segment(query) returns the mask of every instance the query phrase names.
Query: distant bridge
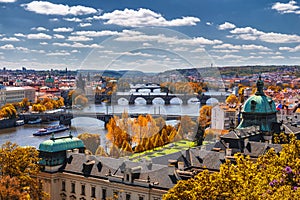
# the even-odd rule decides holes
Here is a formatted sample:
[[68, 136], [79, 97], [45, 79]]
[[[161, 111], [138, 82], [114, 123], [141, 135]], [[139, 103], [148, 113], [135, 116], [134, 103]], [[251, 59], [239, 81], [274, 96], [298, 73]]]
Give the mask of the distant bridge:
[[[116, 116], [121, 117], [123, 113], [109, 114], [102, 113], [96, 112], [78, 112], [74, 113], [70, 112], [59, 112], [55, 113], [23, 113], [19, 114], [19, 118], [24, 120], [26, 124], [29, 120], [33, 120], [37, 118], [41, 118], [44, 121], [60, 121], [60, 124], [68, 125], [70, 126], [71, 125], [71, 121], [73, 118], [80, 117], [84, 117], [95, 118], [104, 122], [105, 126], [104, 125], [105, 129], [109, 121], [113, 116]], [[166, 120], [180, 120], [182, 116], [183, 115], [171, 115], [155, 114], [151, 114], [153, 118], [163, 117]], [[147, 113], [128, 113], [129, 118], [136, 118], [140, 115], [147, 115]], [[191, 116], [190, 115], [191, 119], [196, 120], [198, 116]]]
[[225, 101], [228, 95], [227, 93], [210, 94], [210, 93], [206, 94], [202, 94], [198, 95], [194, 94], [181, 94], [159, 93], [139, 93], [121, 92], [117, 92], [112, 95], [102, 94], [96, 94], [94, 98], [95, 98], [95, 103], [108, 102], [114, 104], [118, 104], [119, 99], [126, 99], [130, 105], [135, 104], [136, 99], [141, 98], [139, 99], [144, 99], [148, 105], [153, 104], [153, 100], [156, 99], [161, 99], [163, 100], [165, 105], [169, 105], [170, 104], [172, 99], [180, 99], [182, 102], [182, 104], [188, 104], [189, 100], [193, 99], [197, 99], [198, 102], [202, 105], [206, 105], [207, 100], [211, 98], [214, 98], [221, 102]]

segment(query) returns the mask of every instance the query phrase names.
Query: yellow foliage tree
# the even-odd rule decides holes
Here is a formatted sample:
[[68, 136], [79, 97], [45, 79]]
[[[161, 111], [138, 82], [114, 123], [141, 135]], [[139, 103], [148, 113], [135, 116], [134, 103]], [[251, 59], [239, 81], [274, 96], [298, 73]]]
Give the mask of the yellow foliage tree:
[[238, 99], [234, 94], [230, 94], [226, 99], [226, 103], [228, 104], [235, 105], [233, 104], [237, 105], [238, 101]]
[[284, 144], [282, 150], [279, 155], [271, 148], [266, 154], [259, 157], [256, 162], [251, 159], [240, 154], [235, 154], [235, 165], [228, 160], [223, 164], [222, 164], [219, 172], [209, 173], [207, 169], [201, 172], [193, 178], [185, 181], [180, 181], [164, 195], [163, 200], [177, 200], [186, 199], [190, 200], [207, 199], [217, 200], [218, 199], [265, 199], [269, 200], [278, 199], [299, 199], [300, 195], [300, 175], [300, 141], [292, 137], [290, 144]]
[[94, 155], [96, 151], [100, 144], [100, 136], [97, 134], [85, 133], [81, 133], [83, 134], [79, 134], [78, 137], [80, 139], [83, 141], [86, 148], [86, 149], [90, 150]]
[[5, 142], [7, 143], [3, 144], [0, 150], [0, 171], [2, 176], [8, 176], [16, 179], [19, 181], [21, 188], [20, 192], [21, 194], [25, 188], [30, 197], [30, 198], [35, 200], [42, 199], [47, 196], [42, 190], [42, 183], [37, 177], [40, 170], [40, 166], [38, 164], [39, 159], [38, 155], [38, 151], [33, 147], [21, 147], [15, 144], [9, 142]]
[[211, 112], [212, 106], [207, 105], [203, 105], [205, 106], [202, 106], [199, 112], [199, 117], [198, 122], [199, 120], [199, 125], [202, 127], [206, 127], [210, 125], [211, 121]]

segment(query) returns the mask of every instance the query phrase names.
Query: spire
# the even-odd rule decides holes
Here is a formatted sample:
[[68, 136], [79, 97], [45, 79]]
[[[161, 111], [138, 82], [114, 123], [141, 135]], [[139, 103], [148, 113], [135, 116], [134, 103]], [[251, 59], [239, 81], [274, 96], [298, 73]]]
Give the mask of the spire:
[[264, 83], [261, 79], [261, 75], [259, 75], [259, 78], [257, 82], [256, 83], [257, 90], [255, 94], [256, 95], [264, 96], [265, 95], [263, 91]]

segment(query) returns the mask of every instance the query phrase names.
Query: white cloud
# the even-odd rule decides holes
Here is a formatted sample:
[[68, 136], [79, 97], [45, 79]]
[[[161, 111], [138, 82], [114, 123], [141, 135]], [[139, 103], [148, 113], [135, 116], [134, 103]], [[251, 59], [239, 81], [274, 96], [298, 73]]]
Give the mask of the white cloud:
[[76, 42], [81, 41], [91, 41], [92, 39], [88, 37], [84, 36], [69, 36], [67, 40], [70, 41], [78, 41]]
[[296, 1], [292, 0], [287, 3], [275, 2], [277, 3], [273, 4], [272, 9], [276, 10], [277, 11], [282, 14], [289, 13], [293, 13], [300, 14], [298, 8], [299, 10], [299, 6], [298, 6]]
[[213, 47], [213, 48], [218, 49], [234, 49], [238, 50], [242, 48], [241, 47], [240, 45], [234, 45], [226, 43], [223, 44], [214, 46]]
[[93, 25], [90, 23], [80, 23], [79, 26], [82, 27], [88, 27]]
[[279, 50], [284, 51], [295, 52], [300, 51], [300, 45], [297, 46], [293, 48], [289, 47], [279, 47]]
[[239, 50], [231, 49], [217, 49], [219, 50], [214, 49], [209, 51], [211, 51], [211, 52], [226, 53], [232, 53], [239, 52]]
[[54, 36], [54, 38], [60, 39], [64, 39], [66, 37], [64, 35], [56, 34], [52, 35]]
[[70, 53], [65, 51], [60, 51], [62, 52], [51, 52], [46, 54], [46, 55], [51, 56], [65, 56], [70, 55]]
[[17, 33], [15, 34], [14, 35], [14, 36], [19, 37], [25, 37], [27, 36], [21, 33]]
[[56, 28], [52, 30], [55, 32], [72, 32], [73, 30], [73, 28], [69, 27], [59, 27], [61, 28]]
[[46, 42], [40, 42], [40, 45], [48, 45], [48, 43]]
[[50, 31], [44, 27], [34, 27], [32, 28], [31, 29], [31, 30], [35, 30], [40, 32], [45, 31]]
[[0, 46], [0, 49], [7, 50], [11, 50], [15, 49], [14, 45], [10, 44], [5, 44], [7, 45]]
[[195, 17], [185, 17], [169, 20], [166, 19], [160, 14], [148, 9], [141, 8], [137, 10], [127, 9], [127, 8], [124, 10], [114, 10], [113, 12], [109, 13], [105, 13], [101, 16], [97, 16], [97, 20], [98, 19], [106, 20], [105, 24], [111, 24], [123, 26], [134, 27], [155, 26], [191, 26], [196, 25], [199, 21], [200, 23], [200, 19]]
[[118, 38], [114, 39], [117, 41], [132, 42], [155, 42], [162, 43], [170, 45], [180, 44], [181, 45], [207, 45], [220, 44], [223, 42], [219, 40], [211, 40], [201, 37], [199, 37], [184, 39], [176, 37], [170, 37], [163, 35], [165, 34], [151, 35], [142, 34], [138, 32], [136, 33], [129, 33], [121, 34]]
[[29, 51], [29, 49], [25, 47], [17, 47], [14, 49], [21, 51]]
[[81, 15], [85, 15], [97, 13], [97, 10], [93, 8], [89, 7], [81, 6], [82, 5], [75, 6], [71, 6], [60, 4], [55, 4], [50, 2], [44, 1], [32, 1], [32, 2], [25, 4], [20, 5], [26, 10], [40, 14], [51, 15], [64, 15], [62, 16], [69, 15], [76, 15], [74, 16]]
[[27, 37], [29, 39], [52, 39], [52, 36], [48, 35], [44, 33], [39, 33], [35, 34], [28, 34]]
[[54, 46], [66, 47], [81, 48], [104, 48], [100, 45], [96, 44], [92, 44], [88, 45], [76, 42], [72, 44], [66, 43], [53, 43]]
[[104, 30], [100, 31], [78, 31], [71, 34], [74, 35], [80, 35], [90, 37], [95, 37], [110, 36], [119, 35], [123, 35], [128, 34], [126, 35], [138, 34], [139, 32], [128, 30], [124, 30], [121, 32], [107, 30]]
[[0, 0], [0, 3], [13, 3], [17, 1], [18, 0]]
[[206, 25], [211, 26], [214, 24], [211, 22], [206, 22]]
[[230, 33], [235, 34], [235, 37], [238, 39], [249, 40], [260, 40], [264, 42], [273, 43], [291, 43], [300, 42], [300, 36], [295, 34], [291, 35], [292, 34], [287, 34], [270, 32], [266, 32], [260, 31], [254, 28], [250, 27], [245, 27], [243, 28], [236, 28], [230, 31]]
[[249, 45], [243, 45], [241, 46], [243, 50], [258, 50], [265, 51], [269, 51], [272, 50], [264, 46], [260, 45], [257, 45], [251, 44]]
[[236, 27], [234, 24], [233, 24], [229, 22], [225, 22], [225, 23], [218, 26], [219, 31], [220, 30], [233, 29]]
[[10, 38], [5, 37], [3, 38], [1, 38], [0, 41], [3, 41], [8, 42], [6, 41], [13, 42], [17, 42], [21, 40], [15, 37], [8, 37]]
[[66, 21], [73, 22], [81, 22], [83, 21], [79, 18], [73, 17], [75, 18], [62, 18]]
[[52, 22], [56, 22], [61, 21], [57, 18], [52, 18], [48, 20]]
[[272, 56], [269, 58], [274, 59], [284, 59], [286, 57], [282, 56]]
[[214, 49], [223, 49], [240, 50], [256, 50], [267, 51], [272, 50], [264, 46], [260, 45], [248, 44], [250, 45], [235, 45], [226, 43], [224, 44], [213, 46]]

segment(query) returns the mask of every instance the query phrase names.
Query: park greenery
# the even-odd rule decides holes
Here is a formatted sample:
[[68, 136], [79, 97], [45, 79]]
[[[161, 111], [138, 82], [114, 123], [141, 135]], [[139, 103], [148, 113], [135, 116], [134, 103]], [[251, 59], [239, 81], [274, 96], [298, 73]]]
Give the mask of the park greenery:
[[30, 200], [28, 199], [37, 200], [47, 198], [47, 194], [42, 191], [42, 182], [38, 178], [38, 174], [40, 171], [38, 152], [35, 147], [21, 147], [15, 144], [8, 142], [4, 143], [0, 150], [0, 199], [7, 200]]
[[291, 135], [289, 144], [282, 144], [282, 151], [277, 154], [272, 147], [266, 154], [262, 155], [256, 160], [251, 159], [249, 156], [245, 156], [241, 154], [236, 154], [233, 161], [226, 160], [224, 164], [221, 165], [219, 172], [214, 172], [212, 173], [207, 170], [204, 170], [191, 179], [180, 181], [164, 195], [163, 200], [179, 200], [183, 199], [187, 200], [210, 199], [271, 199], [298, 199], [300, 195], [300, 141]]
[[[108, 146], [104, 147], [100, 146], [99, 134], [82, 133], [78, 137], [83, 140], [87, 148], [91, 154], [114, 157], [116, 158], [125, 156], [140, 155], [145, 154], [141, 152], [151, 152], [157, 150], [161, 151], [161, 147], [165, 146], [167, 150], [169, 148], [168, 144], [172, 144], [180, 142], [175, 146], [185, 148], [186, 146], [190, 147], [195, 145], [199, 145], [199, 140], [203, 141], [204, 137], [205, 129], [210, 124], [211, 106], [206, 105], [201, 108], [199, 118], [195, 121], [187, 116], [182, 116], [179, 123], [175, 125], [167, 125], [165, 119], [161, 117], [153, 118], [150, 114], [144, 115], [140, 115], [136, 118], [130, 118], [127, 112], [124, 112], [121, 117], [115, 116], [110, 120], [106, 127], [108, 131], [106, 135], [107, 143]], [[197, 144], [193, 142], [197, 140]], [[186, 141], [192, 141], [190, 143]]]

